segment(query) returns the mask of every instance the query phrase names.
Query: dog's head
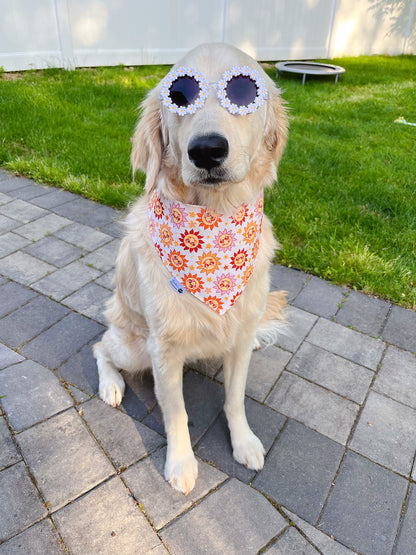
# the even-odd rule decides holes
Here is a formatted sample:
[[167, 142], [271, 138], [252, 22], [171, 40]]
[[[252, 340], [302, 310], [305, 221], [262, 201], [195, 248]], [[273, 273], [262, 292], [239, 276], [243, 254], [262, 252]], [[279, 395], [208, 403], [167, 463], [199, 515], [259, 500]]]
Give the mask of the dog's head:
[[132, 162], [133, 170], [141, 169], [146, 172], [146, 190], [151, 192], [156, 186], [174, 188], [178, 197], [199, 198], [217, 192], [230, 194], [237, 189], [241, 192], [245, 189], [253, 194], [258, 190], [272, 184], [276, 178], [276, 167], [283, 151], [287, 136], [287, 117], [278, 89], [256, 61], [241, 51], [229, 45], [216, 43], [199, 46], [185, 56], [156, 88], [149, 93], [142, 106], [142, 113], [133, 138]]

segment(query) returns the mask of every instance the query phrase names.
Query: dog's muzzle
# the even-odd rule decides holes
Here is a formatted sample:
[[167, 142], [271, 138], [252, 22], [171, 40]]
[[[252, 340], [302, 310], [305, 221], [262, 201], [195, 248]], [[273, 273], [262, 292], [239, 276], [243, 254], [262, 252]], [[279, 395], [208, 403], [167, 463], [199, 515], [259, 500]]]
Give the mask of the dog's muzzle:
[[228, 155], [229, 149], [229, 145], [226, 138], [216, 133], [194, 137], [190, 142], [188, 146], [188, 152], [189, 160], [199, 169], [203, 169], [209, 172], [213, 169], [221, 166]]

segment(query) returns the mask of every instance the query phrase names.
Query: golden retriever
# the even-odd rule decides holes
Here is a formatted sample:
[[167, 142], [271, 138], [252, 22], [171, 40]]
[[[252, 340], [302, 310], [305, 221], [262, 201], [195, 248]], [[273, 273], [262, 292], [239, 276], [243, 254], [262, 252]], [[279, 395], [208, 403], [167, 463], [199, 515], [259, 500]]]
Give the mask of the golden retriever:
[[[182, 389], [183, 366], [186, 361], [215, 357], [223, 360], [226, 399], [224, 409], [229, 426], [234, 458], [248, 468], [260, 470], [264, 462], [264, 447], [247, 423], [244, 406], [245, 385], [252, 349], [277, 340], [286, 300], [283, 292], [269, 293], [269, 268], [276, 245], [270, 221], [263, 216], [250, 274], [245, 276], [243, 288], [225, 311], [220, 313], [223, 290], [219, 289], [207, 304], [184, 288], [178, 280], [170, 284], [172, 277], [168, 261], [162, 261], [160, 247], [156, 248], [150, 214], [158, 198], [191, 208], [190, 217], [199, 209], [224, 217], [259, 202], [264, 189], [273, 185], [277, 176], [276, 168], [286, 143], [288, 124], [284, 104], [274, 83], [255, 60], [234, 47], [220, 43], [200, 45], [186, 55], [147, 97], [142, 104], [142, 113], [134, 133], [131, 159], [134, 172], [139, 168], [146, 172], [145, 193], [132, 207], [126, 219], [126, 231], [116, 262], [115, 291], [107, 306], [108, 329], [94, 349], [99, 375], [99, 394], [106, 403], [115, 406], [120, 405], [124, 391], [124, 381], [119, 371], [134, 372], [152, 368], [155, 384], [155, 393], [162, 411], [168, 444], [164, 478], [176, 489], [186, 494], [193, 489], [197, 476], [197, 464], [190, 441]], [[197, 242], [211, 253], [213, 246], [205, 236], [194, 234], [194, 243], [187, 244], [188, 252], [195, 250]], [[189, 277], [198, 290], [198, 279], [193, 265]], [[232, 260], [238, 265], [240, 258], [225, 255], [227, 271]], [[211, 267], [202, 266], [207, 282]], [[235, 279], [227, 272], [228, 280], [229, 285]], [[239, 249], [243, 258], [249, 249]]]

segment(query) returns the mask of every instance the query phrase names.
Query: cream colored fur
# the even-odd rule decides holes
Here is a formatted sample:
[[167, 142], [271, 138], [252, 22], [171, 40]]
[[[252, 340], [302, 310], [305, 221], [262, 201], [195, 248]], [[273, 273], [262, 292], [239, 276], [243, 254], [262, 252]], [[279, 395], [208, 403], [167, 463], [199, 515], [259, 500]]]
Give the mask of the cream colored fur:
[[[234, 457], [238, 462], [256, 470], [262, 469], [265, 452], [260, 441], [252, 432], [247, 422], [244, 409], [244, 393], [248, 366], [253, 348], [276, 339], [286, 298], [280, 293], [269, 294], [269, 267], [276, 245], [270, 221], [264, 216], [259, 253], [253, 274], [242, 295], [230, 310], [221, 316], [190, 294], [178, 295], [168, 284], [170, 275], [153, 244], [149, 230], [148, 201], [155, 188], [167, 197], [191, 204], [201, 204], [225, 213], [243, 202], [252, 202], [264, 188], [272, 185], [276, 178], [276, 167], [283, 151], [287, 135], [287, 119], [283, 103], [273, 82], [255, 61], [234, 47], [222, 44], [201, 45], [189, 53], [178, 65], [191, 66], [203, 72], [209, 83], [217, 83], [224, 71], [236, 65], [248, 65], [258, 70], [266, 80], [269, 99], [251, 115], [239, 116], [229, 114], [218, 102], [214, 87], [210, 86], [205, 106], [194, 114], [182, 117], [168, 112], [159, 102], [160, 85], [151, 92], [143, 103], [141, 116], [133, 136], [132, 162], [133, 170], [141, 169], [146, 172], [145, 193], [132, 208], [126, 220], [126, 231], [117, 259], [115, 277], [116, 289], [105, 310], [109, 326], [102, 340], [94, 346], [100, 381], [99, 392], [103, 400], [114, 406], [120, 404], [124, 391], [124, 381], [119, 371], [135, 372], [151, 367], [154, 375], [156, 396], [162, 410], [168, 443], [165, 477], [173, 487], [186, 494], [193, 489], [197, 475], [197, 462], [192, 451], [182, 391], [183, 363], [194, 359], [223, 357], [226, 399], [224, 408], [230, 430]], [[230, 144], [229, 155], [222, 165], [227, 179], [220, 185], [201, 184], [201, 171], [190, 162], [186, 147], [193, 136], [219, 132]]]

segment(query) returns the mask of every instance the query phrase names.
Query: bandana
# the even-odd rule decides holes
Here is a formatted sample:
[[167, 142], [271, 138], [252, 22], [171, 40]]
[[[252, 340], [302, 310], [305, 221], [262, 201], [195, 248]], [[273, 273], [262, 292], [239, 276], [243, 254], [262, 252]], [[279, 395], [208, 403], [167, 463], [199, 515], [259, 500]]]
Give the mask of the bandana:
[[202, 206], [185, 204], [162, 197], [156, 192], [150, 200], [149, 207], [150, 232], [161, 259], [173, 277], [169, 282], [179, 293], [183, 293], [185, 289], [219, 314], [223, 314], [230, 309], [242, 293], [252, 274], [259, 248], [263, 210], [263, 193], [254, 204], [240, 204], [230, 216]]

